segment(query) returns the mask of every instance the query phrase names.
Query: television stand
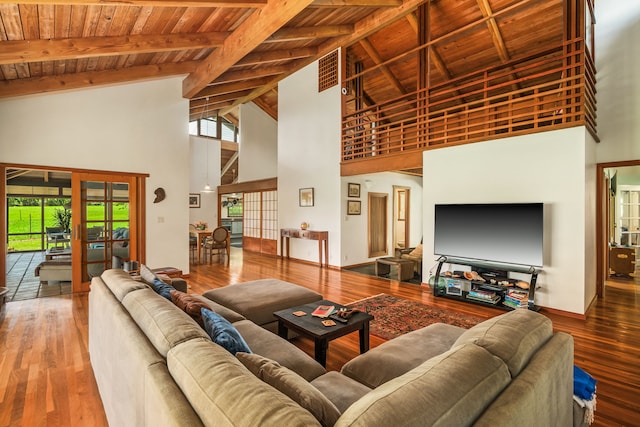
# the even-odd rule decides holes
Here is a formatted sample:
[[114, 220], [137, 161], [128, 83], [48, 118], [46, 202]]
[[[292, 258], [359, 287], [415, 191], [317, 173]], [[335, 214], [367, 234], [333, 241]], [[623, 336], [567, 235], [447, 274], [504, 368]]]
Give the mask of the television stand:
[[[521, 308], [537, 311], [540, 309], [534, 304], [538, 270], [531, 266], [522, 266], [509, 264], [493, 263], [477, 260], [457, 258], [443, 256], [438, 259], [438, 263], [433, 285], [434, 296], [445, 297], [462, 301], [509, 310]], [[523, 276], [528, 276], [528, 280], [513, 277], [515, 273]], [[443, 264], [450, 264], [451, 270], [443, 271]], [[458, 270], [454, 266], [463, 267]]]

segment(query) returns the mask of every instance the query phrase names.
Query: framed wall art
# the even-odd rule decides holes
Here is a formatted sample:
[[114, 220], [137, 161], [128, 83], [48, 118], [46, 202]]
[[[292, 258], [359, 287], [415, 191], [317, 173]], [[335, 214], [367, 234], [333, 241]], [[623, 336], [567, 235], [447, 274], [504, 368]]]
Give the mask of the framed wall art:
[[360, 215], [361, 213], [361, 202], [359, 201], [348, 200], [347, 203], [348, 203], [347, 208], [347, 214], [350, 215]]
[[302, 207], [310, 207], [314, 206], [314, 189], [312, 188], [303, 188], [299, 189], [299, 206]]
[[348, 197], [352, 197], [359, 198], [360, 196], [360, 184], [354, 183], [348, 183]]
[[192, 208], [200, 208], [200, 194], [196, 193], [190, 193], [189, 196], [189, 207]]

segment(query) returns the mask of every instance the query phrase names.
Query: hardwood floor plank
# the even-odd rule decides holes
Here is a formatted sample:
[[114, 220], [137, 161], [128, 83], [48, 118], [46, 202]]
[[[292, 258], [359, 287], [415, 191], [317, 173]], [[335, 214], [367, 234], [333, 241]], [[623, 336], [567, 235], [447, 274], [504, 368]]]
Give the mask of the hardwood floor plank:
[[[88, 302], [86, 293], [29, 300], [8, 302], [4, 320], [0, 324], [0, 426], [38, 425], [61, 426], [107, 426], [104, 411], [90, 363], [88, 348]], [[583, 320], [543, 311], [553, 321], [555, 330], [572, 333], [575, 344], [575, 362], [598, 380], [598, 401], [594, 426], [640, 426], [640, 287], [633, 281], [616, 280], [607, 283], [607, 297], [595, 303], [587, 319]], [[188, 280], [189, 292], [201, 294], [209, 289], [251, 280], [272, 277], [298, 284], [321, 293], [326, 298], [344, 304], [381, 293], [387, 293], [442, 308], [485, 318], [501, 314], [501, 310], [434, 297], [428, 287], [407, 284], [335, 269], [320, 269], [316, 265], [244, 252], [232, 247], [232, 259], [228, 266], [223, 258], [210, 264], [193, 265]], [[330, 342], [327, 356], [327, 369], [336, 370], [359, 353], [358, 334], [354, 333]], [[293, 343], [313, 356], [313, 341], [297, 337]], [[371, 348], [380, 345], [384, 340], [371, 335]]]

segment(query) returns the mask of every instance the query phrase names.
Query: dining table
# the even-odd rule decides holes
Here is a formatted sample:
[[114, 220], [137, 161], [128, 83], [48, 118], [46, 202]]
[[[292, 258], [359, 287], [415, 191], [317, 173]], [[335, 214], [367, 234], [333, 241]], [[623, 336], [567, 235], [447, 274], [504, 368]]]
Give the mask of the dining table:
[[204, 239], [207, 237], [211, 237], [213, 232], [213, 230], [207, 229], [196, 229], [195, 231], [197, 235], [198, 248], [197, 251], [197, 259], [199, 264], [202, 260], [202, 250]]

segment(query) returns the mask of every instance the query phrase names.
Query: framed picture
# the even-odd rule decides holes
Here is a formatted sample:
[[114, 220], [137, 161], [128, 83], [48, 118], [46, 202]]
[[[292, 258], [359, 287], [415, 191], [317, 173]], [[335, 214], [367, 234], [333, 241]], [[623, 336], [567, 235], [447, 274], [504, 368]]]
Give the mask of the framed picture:
[[348, 183], [348, 197], [354, 197], [359, 198], [360, 196], [360, 184], [354, 183]]
[[310, 207], [314, 206], [314, 189], [312, 188], [303, 188], [299, 189], [299, 206], [302, 207]]
[[347, 214], [350, 215], [360, 215], [361, 213], [361, 203], [360, 201], [356, 201], [348, 200], [347, 210]]
[[190, 193], [189, 196], [189, 207], [192, 208], [200, 208], [200, 194], [196, 193]]

